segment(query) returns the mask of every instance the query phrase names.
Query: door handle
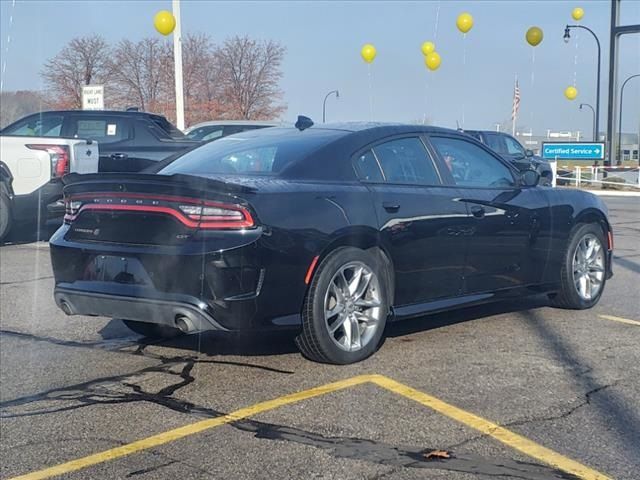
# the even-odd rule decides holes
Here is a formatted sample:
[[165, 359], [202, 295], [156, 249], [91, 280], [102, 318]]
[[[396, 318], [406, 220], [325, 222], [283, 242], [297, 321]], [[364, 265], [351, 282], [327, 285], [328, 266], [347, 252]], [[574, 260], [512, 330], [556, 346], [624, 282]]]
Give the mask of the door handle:
[[486, 212], [484, 208], [479, 206], [473, 206], [475, 207], [471, 207], [471, 212], [474, 217], [478, 218], [482, 218], [484, 217]]
[[124, 153], [114, 153], [109, 157], [114, 160], [120, 160], [127, 159], [128, 157], [128, 155]]
[[391, 212], [396, 212], [400, 209], [400, 204], [393, 202], [383, 202], [382, 206], [386, 211]]

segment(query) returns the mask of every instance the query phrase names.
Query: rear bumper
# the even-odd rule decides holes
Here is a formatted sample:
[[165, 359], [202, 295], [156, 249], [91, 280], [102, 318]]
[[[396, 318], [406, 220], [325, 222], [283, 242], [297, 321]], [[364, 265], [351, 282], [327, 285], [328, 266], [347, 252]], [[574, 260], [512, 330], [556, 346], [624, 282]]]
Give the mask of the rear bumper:
[[212, 313], [206, 304], [188, 296], [165, 295], [164, 299], [83, 291], [69, 287], [57, 286], [54, 292], [54, 296], [56, 303], [67, 315], [104, 316], [164, 325], [177, 328], [176, 320], [188, 320], [186, 324], [190, 326], [189, 333], [211, 330], [228, 331], [213, 318]]

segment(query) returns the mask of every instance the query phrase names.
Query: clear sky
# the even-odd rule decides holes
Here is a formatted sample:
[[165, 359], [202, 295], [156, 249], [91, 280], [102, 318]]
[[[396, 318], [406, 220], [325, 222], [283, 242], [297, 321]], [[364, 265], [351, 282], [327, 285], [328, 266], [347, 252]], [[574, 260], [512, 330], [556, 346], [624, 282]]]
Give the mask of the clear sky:
[[[207, 32], [216, 43], [234, 34], [277, 40], [287, 47], [282, 85], [288, 109], [284, 118], [293, 120], [298, 113], [321, 119], [323, 94], [333, 89], [340, 89], [340, 100], [329, 99], [327, 111], [328, 121], [366, 120], [370, 118], [368, 69], [358, 54], [363, 43], [372, 42], [379, 52], [371, 68], [373, 120], [410, 122], [427, 118], [436, 125], [455, 127], [457, 120], [467, 128], [489, 128], [510, 118], [515, 74], [519, 78], [521, 94], [520, 126], [532, 126], [535, 134], [545, 134], [547, 129], [592, 131], [590, 111], [577, 109], [581, 101], [595, 105], [596, 49], [593, 37], [582, 31], [567, 45], [562, 40], [565, 23], [573, 23], [569, 13], [577, 5], [586, 10], [582, 23], [596, 31], [602, 43], [602, 71], [601, 130], [605, 129], [607, 96], [609, 1], [481, 1], [367, 2], [293, 2], [216, 2], [205, 0], [182, 0], [183, 32]], [[73, 37], [98, 33], [114, 43], [122, 38], [136, 39], [157, 35], [151, 22], [156, 11], [171, 8], [170, 0], [74, 1], [0, 0], [1, 53], [6, 69], [2, 75], [4, 90], [41, 89], [40, 66]], [[620, 79], [640, 72], [640, 35], [622, 39], [620, 57]], [[640, 121], [640, 80], [633, 79], [625, 89], [624, 131], [638, 131]], [[437, 72], [426, 71], [419, 45], [427, 39], [435, 42], [443, 64]], [[622, 0], [622, 24], [640, 23], [640, 0]], [[544, 41], [535, 50], [535, 62], [524, 38], [525, 31], [534, 24], [544, 30]], [[473, 14], [475, 25], [465, 39], [455, 26], [456, 16], [465, 10]], [[573, 103], [564, 99], [563, 90], [575, 81], [580, 93]]]

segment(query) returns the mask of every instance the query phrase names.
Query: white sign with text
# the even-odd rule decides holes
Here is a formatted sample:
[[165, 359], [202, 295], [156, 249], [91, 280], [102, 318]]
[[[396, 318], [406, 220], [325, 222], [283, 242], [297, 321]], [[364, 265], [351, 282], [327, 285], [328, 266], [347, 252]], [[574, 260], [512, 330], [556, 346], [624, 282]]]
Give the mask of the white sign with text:
[[82, 87], [82, 110], [104, 110], [104, 85], [88, 85]]

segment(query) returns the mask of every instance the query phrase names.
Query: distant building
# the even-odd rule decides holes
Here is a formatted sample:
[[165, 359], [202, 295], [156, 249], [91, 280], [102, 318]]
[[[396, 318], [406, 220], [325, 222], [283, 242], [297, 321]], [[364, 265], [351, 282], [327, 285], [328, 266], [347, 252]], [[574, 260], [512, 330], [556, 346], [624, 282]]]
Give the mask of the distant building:
[[[567, 142], [590, 141], [590, 138], [585, 138], [583, 132], [577, 131], [557, 131], [547, 130], [547, 134], [542, 136], [538, 135], [533, 135], [532, 131], [526, 131], [516, 132], [516, 137], [524, 147], [531, 150], [536, 154], [540, 154], [542, 143], [549, 142]], [[636, 161], [640, 162], [640, 156], [639, 133], [622, 133], [621, 142], [622, 161]], [[603, 142], [606, 138], [602, 133], [599, 140]]]

